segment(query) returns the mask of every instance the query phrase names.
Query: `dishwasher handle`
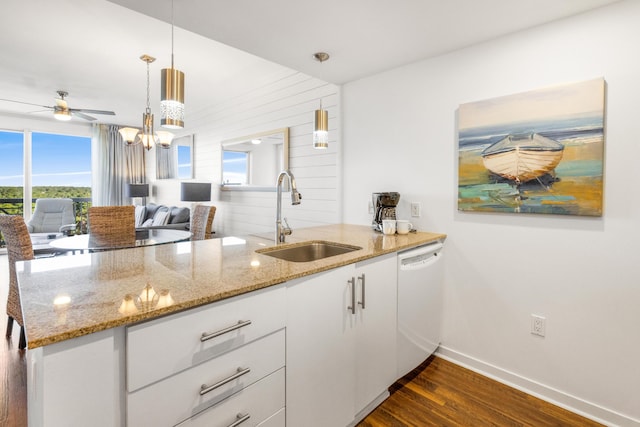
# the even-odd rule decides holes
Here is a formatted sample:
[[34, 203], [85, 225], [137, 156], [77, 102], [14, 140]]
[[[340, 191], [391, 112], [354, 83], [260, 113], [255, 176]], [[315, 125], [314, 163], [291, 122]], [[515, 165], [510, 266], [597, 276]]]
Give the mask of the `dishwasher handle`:
[[426, 245], [418, 248], [403, 252], [398, 255], [399, 265], [399, 270], [417, 270], [422, 269], [438, 261], [441, 257], [441, 253], [443, 246], [442, 242], [434, 244]]

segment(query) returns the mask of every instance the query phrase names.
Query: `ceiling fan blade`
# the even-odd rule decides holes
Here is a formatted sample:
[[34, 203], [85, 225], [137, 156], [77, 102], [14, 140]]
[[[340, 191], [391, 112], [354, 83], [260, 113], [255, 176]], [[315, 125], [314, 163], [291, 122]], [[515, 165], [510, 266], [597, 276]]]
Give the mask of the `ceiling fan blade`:
[[84, 109], [78, 109], [70, 108], [69, 111], [75, 113], [81, 112], [94, 114], [109, 115], [115, 115], [115, 112], [111, 111], [100, 110]]
[[0, 101], [4, 101], [28, 105], [36, 106], [49, 109], [53, 109], [55, 107], [51, 106], [46, 106], [39, 104], [32, 103], [26, 102], [0, 98]]
[[69, 109], [69, 110], [72, 115], [77, 116], [86, 120], [93, 121], [97, 120], [97, 119], [93, 117], [82, 113], [77, 110]]

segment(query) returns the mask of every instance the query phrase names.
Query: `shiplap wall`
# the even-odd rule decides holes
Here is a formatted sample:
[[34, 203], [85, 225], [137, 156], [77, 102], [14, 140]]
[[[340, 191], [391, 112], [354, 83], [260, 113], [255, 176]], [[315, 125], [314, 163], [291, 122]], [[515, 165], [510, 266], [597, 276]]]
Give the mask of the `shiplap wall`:
[[[194, 161], [195, 181], [208, 181], [213, 183], [213, 199], [211, 203], [217, 207], [214, 225], [216, 232], [222, 235], [236, 235], [274, 232], [275, 227], [276, 201], [276, 192], [232, 191], [220, 191], [221, 173], [221, 142], [245, 135], [286, 127], [290, 128], [290, 151], [289, 168], [293, 173], [302, 196], [302, 204], [295, 206], [290, 205], [290, 192], [283, 193], [283, 214], [293, 229], [304, 227], [341, 222], [341, 190], [339, 185], [341, 173], [340, 122], [340, 87], [292, 70], [284, 70], [250, 91], [238, 97], [213, 104], [207, 109], [190, 113], [185, 119], [189, 125], [189, 131], [194, 133]], [[319, 106], [320, 98], [329, 115], [329, 137], [330, 145], [327, 150], [315, 150], [312, 146], [314, 112]], [[175, 181], [153, 181], [156, 202], [174, 205], [179, 199], [179, 184]], [[275, 187], [276, 175], [273, 179]]]

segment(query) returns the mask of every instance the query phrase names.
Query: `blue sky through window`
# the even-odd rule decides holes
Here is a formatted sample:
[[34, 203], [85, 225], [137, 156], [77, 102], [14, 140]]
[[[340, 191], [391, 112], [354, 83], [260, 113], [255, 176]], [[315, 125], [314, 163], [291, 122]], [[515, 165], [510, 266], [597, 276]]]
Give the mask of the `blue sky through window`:
[[[32, 132], [32, 186], [64, 186], [91, 187], [91, 139], [86, 137], [50, 134]], [[23, 137], [22, 133], [0, 131], [0, 186], [23, 186]]]

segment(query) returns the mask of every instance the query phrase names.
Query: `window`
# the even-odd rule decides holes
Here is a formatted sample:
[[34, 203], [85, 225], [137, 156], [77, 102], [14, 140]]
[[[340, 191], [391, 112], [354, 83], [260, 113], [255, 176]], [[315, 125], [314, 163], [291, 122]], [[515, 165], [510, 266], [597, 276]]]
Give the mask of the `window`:
[[39, 133], [33, 132], [32, 137], [32, 186], [37, 187], [64, 187], [67, 195], [63, 197], [72, 197], [72, 193], [77, 193], [70, 188], [84, 188], [83, 197], [90, 197], [91, 177], [91, 142], [90, 138], [74, 136]]
[[178, 165], [178, 179], [190, 179], [193, 177], [192, 170], [191, 145], [177, 145]]
[[0, 214], [22, 214], [22, 210], [24, 194], [23, 181], [24, 183], [24, 164], [23, 157], [24, 149], [23, 134], [20, 132], [0, 131], [0, 151], [1, 155], [0, 178]]
[[[24, 132], [0, 131], [0, 148], [2, 163], [0, 170], [0, 209], [12, 214], [23, 214], [25, 209], [28, 217], [32, 210], [23, 208], [23, 202], [29, 207], [34, 199], [46, 197], [64, 197], [89, 200], [91, 196], [91, 138], [84, 137], [34, 132]], [[31, 152], [31, 157], [25, 159], [25, 153]], [[25, 168], [30, 172], [25, 178]]]

